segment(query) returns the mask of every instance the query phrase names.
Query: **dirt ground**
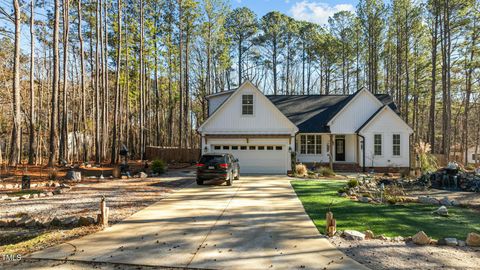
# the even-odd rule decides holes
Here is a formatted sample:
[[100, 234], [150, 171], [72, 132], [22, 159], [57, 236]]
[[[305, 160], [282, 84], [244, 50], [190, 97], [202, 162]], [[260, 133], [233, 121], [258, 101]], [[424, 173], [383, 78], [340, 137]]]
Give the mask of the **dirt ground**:
[[434, 189], [434, 188], [423, 191], [411, 191], [407, 194], [412, 197], [421, 196], [429, 196], [434, 197], [438, 199], [442, 199], [446, 196], [451, 200], [457, 201], [463, 205], [467, 205], [473, 208], [480, 208], [480, 193], [473, 192], [459, 191], [453, 191]]
[[480, 248], [439, 246], [419, 246], [411, 242], [397, 242], [378, 240], [372, 240], [356, 241], [346, 240], [340, 237], [335, 237], [329, 239], [334, 245], [348, 256], [357, 261], [372, 269], [380, 270], [399, 269], [460, 269], [464, 270], [471, 269], [480, 269]]
[[[6, 220], [16, 218], [24, 214], [28, 215], [39, 220], [48, 221], [55, 217], [60, 219], [65, 217], [78, 216], [91, 217], [95, 218], [99, 211], [99, 204], [102, 196], [104, 196], [110, 209], [109, 223], [114, 224], [128, 217], [149, 205], [166, 197], [171, 193], [194, 182], [194, 170], [188, 168], [171, 170], [159, 177], [146, 178], [114, 179], [86, 179], [79, 183], [72, 183], [73, 188], [68, 192], [49, 197], [12, 201], [3, 201], [0, 205], [0, 220]], [[43, 247], [39, 247], [36, 242], [29, 243], [34, 240], [41, 243], [51, 241], [60, 242], [84, 235], [86, 231], [96, 232], [95, 226], [61, 230], [55, 229], [26, 228], [22, 227], [14, 228], [0, 228], [0, 250], [13, 250], [25, 254]], [[7, 244], [17, 244], [13, 248]]]

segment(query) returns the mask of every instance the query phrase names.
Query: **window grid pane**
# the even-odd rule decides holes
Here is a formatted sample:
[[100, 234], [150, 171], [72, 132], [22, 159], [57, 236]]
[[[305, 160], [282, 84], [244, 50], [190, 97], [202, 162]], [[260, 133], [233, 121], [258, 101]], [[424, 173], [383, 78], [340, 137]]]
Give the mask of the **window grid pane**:
[[396, 156], [400, 156], [400, 134], [393, 134], [393, 155]]
[[253, 95], [243, 95], [242, 98], [242, 114], [245, 115], [253, 115]]
[[374, 137], [374, 155], [382, 155], [382, 138], [381, 134], [375, 134]]

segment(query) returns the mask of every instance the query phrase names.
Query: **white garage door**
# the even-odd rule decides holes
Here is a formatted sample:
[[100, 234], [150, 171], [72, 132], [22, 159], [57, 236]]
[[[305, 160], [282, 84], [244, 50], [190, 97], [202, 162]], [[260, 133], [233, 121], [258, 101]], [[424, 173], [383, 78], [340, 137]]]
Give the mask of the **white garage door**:
[[288, 145], [232, 145], [224, 144], [222, 145], [212, 145], [213, 152], [218, 153], [230, 153], [239, 160], [240, 168], [241, 173], [252, 173], [275, 174], [286, 174], [288, 166]]

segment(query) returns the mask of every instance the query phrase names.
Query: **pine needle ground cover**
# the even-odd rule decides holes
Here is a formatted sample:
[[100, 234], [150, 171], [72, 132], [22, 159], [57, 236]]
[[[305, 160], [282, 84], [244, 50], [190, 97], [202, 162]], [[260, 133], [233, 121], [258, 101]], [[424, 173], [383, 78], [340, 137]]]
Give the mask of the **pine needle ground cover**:
[[454, 237], [464, 240], [469, 232], [480, 232], [480, 212], [470, 209], [458, 207], [449, 207], [449, 217], [443, 217], [432, 214], [439, 206], [414, 203], [395, 205], [362, 203], [338, 196], [337, 191], [347, 183], [344, 181], [292, 181], [292, 185], [308, 214], [320, 232], [325, 234], [325, 216], [329, 206], [337, 222], [337, 230], [357, 230], [362, 232], [368, 229], [373, 231], [377, 235], [383, 234], [391, 237], [398, 236], [409, 237], [422, 230], [433, 238]]

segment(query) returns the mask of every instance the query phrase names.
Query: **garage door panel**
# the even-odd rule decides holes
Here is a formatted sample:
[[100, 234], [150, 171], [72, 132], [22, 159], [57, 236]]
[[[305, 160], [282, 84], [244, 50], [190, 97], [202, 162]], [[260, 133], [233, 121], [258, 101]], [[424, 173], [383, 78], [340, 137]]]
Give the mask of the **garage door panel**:
[[211, 142], [211, 148], [213, 152], [220, 153], [229, 153], [239, 160], [240, 168], [241, 173], [251, 173], [274, 174], [285, 174], [287, 171], [288, 161], [287, 163], [288, 153], [288, 144], [279, 144], [279, 140], [263, 140], [263, 145], [241, 144], [234, 144], [236, 143], [228, 144], [223, 141]]

